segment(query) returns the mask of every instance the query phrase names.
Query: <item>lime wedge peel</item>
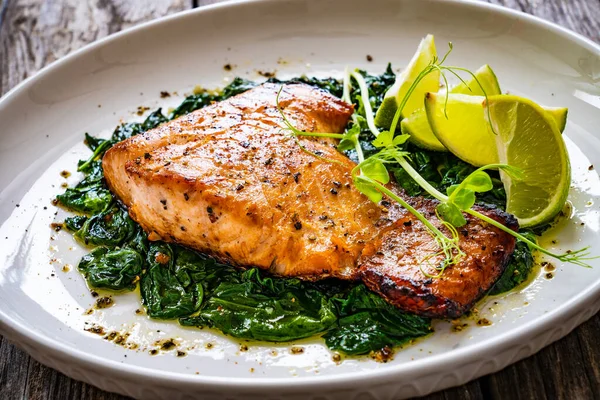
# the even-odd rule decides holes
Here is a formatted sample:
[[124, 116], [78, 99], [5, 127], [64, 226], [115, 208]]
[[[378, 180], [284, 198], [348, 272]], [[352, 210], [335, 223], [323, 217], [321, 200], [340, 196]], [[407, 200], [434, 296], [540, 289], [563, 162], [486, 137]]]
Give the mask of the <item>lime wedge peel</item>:
[[[449, 94], [447, 105], [445, 93], [427, 93], [425, 101], [425, 109], [427, 120], [427, 124], [431, 129], [432, 133], [442, 146], [464, 161], [475, 166], [480, 166], [498, 163], [495, 134], [489, 129], [488, 116], [484, 111], [485, 96], [471, 96], [463, 94]], [[541, 107], [550, 119], [557, 124], [557, 128], [564, 127], [566, 122], [567, 108], [549, 108]], [[498, 95], [502, 97], [508, 95]]]
[[[395, 82], [388, 90], [381, 105], [377, 111], [375, 118], [375, 124], [384, 129], [389, 129], [399, 106], [412, 85], [421, 72], [437, 57], [437, 54], [433, 35], [427, 35], [420, 43], [417, 51], [407, 66], [397, 77]], [[423, 99], [426, 92], [437, 92], [439, 88], [439, 82], [440, 76], [439, 71], [435, 70], [424, 77], [415, 88], [405, 105], [402, 111], [402, 116], [410, 115], [414, 111], [423, 107]]]
[[485, 64], [474, 73], [474, 77], [464, 82], [460, 82], [457, 86], [450, 90], [450, 93], [471, 95], [476, 96], [486, 96], [498, 95], [502, 93], [497, 76], [489, 65]]
[[543, 107], [551, 116], [556, 122], [561, 133], [563, 132], [566, 126], [568, 113], [568, 108], [560, 107]]
[[[449, 148], [435, 136], [430, 126], [425, 109], [421, 108], [412, 113], [410, 116], [402, 120], [401, 125], [402, 132], [410, 135], [410, 141], [420, 147], [423, 148], [436, 151], [447, 151]], [[501, 94], [501, 90], [496, 76], [491, 67], [486, 64], [478, 69], [470, 79], [460, 83], [449, 92], [452, 94], [459, 94], [477, 96], [484, 96], [486, 93], [488, 96]], [[445, 92], [440, 92], [443, 96], [445, 99]]]
[[507, 212], [516, 216], [522, 228], [540, 225], [550, 221], [561, 211], [567, 199], [571, 181], [571, 169], [567, 150], [558, 126], [549, 113], [531, 100], [516, 96], [503, 95], [489, 97], [485, 105], [485, 112], [489, 111], [494, 131], [498, 133], [496, 140], [499, 162], [519, 168], [523, 171], [523, 178], [515, 182], [509, 176], [501, 171], [501, 176], [507, 195]]
[[428, 93], [425, 97], [425, 113], [433, 134], [445, 148], [469, 164], [480, 167], [489, 164], [495, 164], [499, 163], [494, 135], [489, 129], [483, 106], [485, 97], [462, 94], [449, 94], [446, 104], [446, 93]]

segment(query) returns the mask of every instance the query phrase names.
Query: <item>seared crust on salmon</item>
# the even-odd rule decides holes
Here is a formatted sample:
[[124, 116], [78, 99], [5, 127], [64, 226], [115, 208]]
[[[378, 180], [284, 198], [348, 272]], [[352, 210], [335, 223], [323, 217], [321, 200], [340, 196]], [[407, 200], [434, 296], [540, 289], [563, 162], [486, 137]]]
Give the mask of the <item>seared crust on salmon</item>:
[[[283, 118], [276, 106], [276, 97], [281, 85], [267, 83], [239, 95], [196, 111], [116, 144], [103, 157], [103, 167], [108, 186], [128, 208], [130, 214], [149, 234], [149, 239], [180, 243], [237, 266], [255, 266], [279, 275], [313, 280], [334, 277], [345, 279], [364, 279], [369, 287], [403, 309], [430, 315], [453, 317], [464, 311], [486, 291], [500, 275], [514, 247], [514, 239], [502, 231], [470, 218], [465, 229], [469, 234], [461, 239], [461, 246], [468, 255], [458, 264], [448, 268], [439, 280], [431, 280], [420, 272], [421, 257], [434, 250], [435, 243], [410, 213], [394, 203], [374, 204], [354, 188], [351, 173], [354, 163], [336, 150], [337, 141], [329, 138], [292, 137], [284, 128]], [[286, 116], [297, 129], [309, 132], [342, 132], [353, 111], [352, 106], [319, 89], [303, 84], [284, 85], [279, 102]], [[422, 211], [432, 214], [435, 203], [429, 200], [406, 197]], [[514, 219], [496, 211], [484, 210], [485, 214], [513, 227]], [[400, 194], [395, 183], [388, 186]]]
[[[438, 250], [431, 235], [422, 223], [411, 213], [405, 212], [393, 225], [384, 229], [379, 237], [365, 247], [359, 261], [361, 277], [367, 286], [391, 303], [404, 310], [431, 317], [457, 318], [472, 307], [474, 303], [490, 289], [502, 273], [514, 250], [516, 240], [512, 236], [470, 215], [466, 216], [468, 223], [464, 226], [457, 229], [459, 237], [459, 246], [464, 253], [457, 264], [446, 268], [441, 277], [428, 277], [424, 274], [435, 276], [440, 272], [433, 268], [441, 264], [443, 256], [429, 257]], [[436, 200], [420, 198], [407, 198], [410, 204], [424, 215], [437, 227], [447, 234], [448, 230], [444, 228], [435, 214]], [[492, 207], [475, 206], [474, 209], [503, 224], [514, 230], [518, 230], [518, 224], [515, 218], [511, 215]]]

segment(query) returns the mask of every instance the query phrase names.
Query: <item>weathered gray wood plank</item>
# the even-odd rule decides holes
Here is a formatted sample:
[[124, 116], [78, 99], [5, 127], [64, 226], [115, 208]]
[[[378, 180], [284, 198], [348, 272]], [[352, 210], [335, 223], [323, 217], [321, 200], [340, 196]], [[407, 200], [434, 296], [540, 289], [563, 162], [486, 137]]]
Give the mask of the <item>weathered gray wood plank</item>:
[[[47, 64], [86, 44], [112, 33], [145, 21], [198, 5], [214, 3], [221, 0], [61, 0], [0, 0], [0, 95]], [[600, 329], [600, 315], [596, 315], [570, 335], [533, 356], [501, 371], [462, 386], [431, 395], [427, 399], [566, 399], [600, 399], [600, 346], [596, 345]], [[101, 391], [94, 387], [71, 379], [38, 363], [0, 336], [0, 399], [86, 399], [121, 400], [125, 397]], [[600, 42], [600, 0], [483, 0], [529, 13], [550, 20]]]
[[596, 0], [484, 0], [490, 3], [501, 5], [531, 14], [558, 24], [581, 34], [597, 42], [600, 42], [600, 1]]
[[55, 1], [47, 0], [4, 0], [4, 10], [0, 25], [0, 94], [4, 93], [21, 81], [53, 61], [87, 44], [110, 34], [143, 22], [192, 7], [192, 0], [165, 0], [157, 1], [135, 0], [96, 0], [92, 1], [70, 0]]

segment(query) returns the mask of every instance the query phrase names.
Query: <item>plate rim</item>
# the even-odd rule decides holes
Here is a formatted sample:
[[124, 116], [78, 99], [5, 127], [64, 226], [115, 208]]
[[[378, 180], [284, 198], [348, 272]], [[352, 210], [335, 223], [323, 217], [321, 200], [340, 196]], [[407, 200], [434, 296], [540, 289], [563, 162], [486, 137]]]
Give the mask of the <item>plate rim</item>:
[[[7, 331], [19, 336], [48, 354], [57, 353], [64, 355], [68, 360], [78, 363], [85, 362], [87, 367], [94, 369], [110, 369], [113, 373], [124, 374], [131, 380], [150, 378], [156, 382], [192, 385], [206, 384], [215, 388], [258, 389], [271, 388], [295, 390], [302, 389], [308, 384], [314, 387], [341, 385], [352, 379], [354, 387], [367, 381], [371, 384], [407, 374], [418, 375], [431, 370], [452, 368], [456, 363], [465, 364], [478, 360], [486, 361], [486, 357], [480, 357], [481, 351], [490, 348], [505, 348], [548, 331], [557, 323], [592, 310], [590, 317], [600, 308], [600, 304], [585, 304], [590, 300], [600, 297], [600, 280], [557, 308], [504, 334], [467, 347], [394, 366], [373, 370], [341, 373], [336, 375], [275, 378], [234, 378], [177, 373], [122, 363], [85, 352], [49, 338], [41, 333], [29, 329], [19, 321], [12, 319], [0, 308], [0, 330], [3, 334]], [[11, 102], [13, 98], [64, 65], [96, 49], [110, 44], [135, 32], [139, 32], [183, 18], [188, 18], [222, 9], [235, 9], [236, 7], [258, 3], [270, 3], [275, 5], [281, 0], [228, 0], [223, 2], [183, 11], [143, 23], [112, 34], [70, 53], [46, 66], [11, 89], [0, 100], [0, 109]], [[586, 49], [600, 57], [600, 45], [578, 33], [541, 18], [498, 5], [475, 0], [425, 0], [430, 5], [439, 4], [468, 7], [496, 12], [536, 26], [570, 41]], [[567, 327], [560, 335], [543, 344], [540, 348], [564, 336], [584, 320], [580, 320], [576, 325]], [[289, 2], [302, 2], [307, 0], [285, 0]], [[9, 340], [20, 342], [9, 334]], [[518, 361], [517, 357], [508, 364]], [[404, 0], [418, 2], [423, 0]]]

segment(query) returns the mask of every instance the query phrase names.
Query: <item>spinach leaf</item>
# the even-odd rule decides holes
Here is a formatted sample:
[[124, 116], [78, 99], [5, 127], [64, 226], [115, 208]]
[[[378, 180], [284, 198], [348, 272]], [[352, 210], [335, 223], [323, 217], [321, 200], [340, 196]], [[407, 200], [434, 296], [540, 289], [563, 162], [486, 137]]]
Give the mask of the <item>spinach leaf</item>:
[[97, 138], [90, 135], [86, 132], [85, 134], [85, 138], [84, 142], [93, 153], [100, 145], [106, 141], [105, 139]]
[[136, 228], [135, 224], [126, 211], [117, 206], [112, 206], [104, 211], [94, 215], [87, 220], [79, 230], [75, 233], [75, 237], [82, 241], [86, 244], [112, 246], [119, 246], [132, 237], [135, 232]]
[[162, 114], [161, 108], [154, 111], [141, 123], [136, 122], [130, 123], [125, 123], [120, 125], [113, 131], [112, 138], [112, 143], [111, 145], [156, 127], [160, 124], [169, 120], [169, 119]]
[[146, 232], [141, 228], [141, 226], [134, 222], [135, 229], [129, 240], [125, 245], [137, 251], [145, 258], [146, 255], [149, 249], [149, 243]]
[[88, 218], [89, 217], [78, 215], [75, 216], [66, 218], [64, 222], [65, 227], [69, 230], [73, 232], [75, 232], [82, 228], [82, 227]]
[[181, 246], [174, 246], [176, 254], [176, 262], [174, 268], [176, 274], [180, 281], [200, 283], [203, 287], [203, 292], [207, 295], [211, 294], [218, 285], [222, 282], [226, 282], [239, 283], [242, 272], [229, 265], [218, 263], [215, 259], [201, 255], [195, 251], [189, 250]]
[[404, 313], [388, 303], [376, 294], [368, 290], [363, 284], [359, 284], [350, 291], [347, 296], [335, 299], [339, 312], [340, 317], [337, 323], [337, 327], [324, 335], [325, 342], [329, 348], [353, 355], [366, 354], [370, 352], [379, 350], [387, 346], [392, 347], [400, 345], [412, 339], [432, 333], [430, 319]]
[[133, 249], [126, 248], [111, 250], [105, 247], [97, 247], [90, 253], [84, 256], [77, 267], [83, 274], [91, 287], [115, 290], [134, 290], [142, 270], [143, 261], [141, 255]]
[[[160, 319], [172, 319], [190, 315], [199, 309], [204, 295], [202, 285], [191, 280], [189, 272], [189, 265], [184, 263], [178, 266], [175, 256], [177, 255], [172, 246], [163, 242], [150, 243], [147, 258], [148, 269], [141, 279], [141, 289], [142, 301], [150, 317]], [[195, 267], [202, 268], [201, 264]]]
[[113, 143], [116, 143], [143, 132], [141, 123], [133, 122], [131, 123], [124, 123], [120, 125], [113, 131], [112, 138]]
[[141, 125], [142, 132], [152, 129], [156, 127], [162, 123], [167, 122], [169, 119], [162, 114], [162, 110], [163, 109], [159, 108], [150, 114], [148, 116]]
[[69, 209], [85, 213], [97, 213], [105, 209], [113, 200], [113, 196], [102, 181], [103, 177], [102, 169], [99, 161], [94, 161], [88, 168], [87, 176], [73, 188], [69, 188], [62, 194], [57, 196], [58, 202]]
[[219, 96], [214, 99], [218, 101], [224, 100], [236, 95], [242, 93], [255, 87], [259, 84], [258, 83], [251, 81], [238, 77], [236, 77], [231, 83], [224, 88]]
[[527, 280], [533, 268], [534, 260], [531, 251], [525, 242], [517, 240], [515, 250], [503, 274], [492, 289], [489, 294], [494, 295], [504, 293], [514, 288], [523, 282]]
[[297, 83], [301, 83], [317, 87], [328, 92], [337, 97], [341, 97], [343, 93], [343, 86], [341, 81], [333, 78], [324, 78], [308, 77], [302, 74], [302, 76], [288, 80], [280, 80], [276, 78], [270, 78], [267, 82], [275, 83], [292, 84]]
[[298, 279], [280, 279], [262, 276], [258, 269], [252, 269], [243, 273], [240, 282], [221, 282], [197, 315], [179, 320], [182, 325], [215, 327], [227, 334], [241, 338], [280, 342], [308, 337], [328, 330], [336, 320], [335, 309], [329, 300], [320, 292]]
[[186, 97], [182, 103], [173, 110], [169, 116], [170, 119], [174, 119], [191, 112], [204, 107], [210, 104], [214, 100], [214, 96], [207, 92], [203, 92], [191, 95]]

